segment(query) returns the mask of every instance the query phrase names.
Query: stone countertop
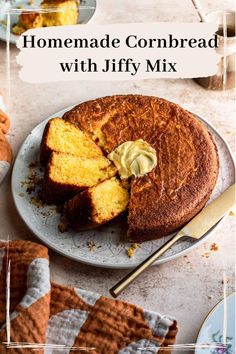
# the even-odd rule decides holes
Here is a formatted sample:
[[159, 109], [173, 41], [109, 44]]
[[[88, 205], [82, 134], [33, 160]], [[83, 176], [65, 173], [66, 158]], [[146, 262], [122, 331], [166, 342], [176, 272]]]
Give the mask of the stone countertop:
[[[21, 144], [31, 130], [42, 120], [52, 114], [68, 106], [90, 99], [102, 96], [121, 93], [136, 93], [159, 96], [175, 102], [187, 109], [203, 117], [216, 127], [234, 150], [235, 124], [235, 91], [222, 92], [208, 91], [200, 87], [192, 80], [153, 80], [114, 82], [74, 82], [33, 85], [21, 82], [18, 76], [18, 67], [15, 60], [17, 49], [11, 45], [11, 100], [9, 108], [11, 113], [12, 123], [9, 139], [16, 154]], [[227, 293], [234, 291], [235, 247], [235, 216], [231, 215], [211, 239], [187, 255], [162, 265], [150, 268], [123, 293], [120, 298], [140, 305], [148, 309], [175, 316], [179, 322], [179, 328], [178, 343], [191, 343], [195, 342], [201, 324], [212, 307], [222, 298], [223, 290], [223, 275], [227, 277]], [[120, 0], [114, 3], [110, 0], [98, 0], [98, 8], [91, 23], [105, 23], [171, 21], [199, 21], [190, 1], [164, 0], [142, 0], [130, 1]], [[118, 281], [128, 271], [124, 270], [111, 270], [92, 267], [69, 260], [50, 250], [51, 268], [51, 276], [53, 281], [84, 288], [109, 296], [108, 289]], [[6, 238], [7, 234], [12, 239], [28, 239], [38, 242], [21, 220], [17, 213], [13, 203], [10, 187], [10, 175], [0, 188], [0, 221], [1, 225], [0, 238]], [[233, 1], [220, 1], [202, 0], [203, 7], [208, 12], [216, 9], [233, 8]], [[0, 42], [0, 75], [1, 89], [6, 89], [5, 46], [4, 42]], [[210, 250], [212, 242], [218, 243], [219, 251]]]

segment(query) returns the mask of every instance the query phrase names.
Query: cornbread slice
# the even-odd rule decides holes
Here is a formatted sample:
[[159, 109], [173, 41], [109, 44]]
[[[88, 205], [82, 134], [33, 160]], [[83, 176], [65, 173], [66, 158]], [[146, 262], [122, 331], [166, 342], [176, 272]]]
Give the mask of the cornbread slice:
[[74, 0], [45, 0], [41, 3], [40, 7], [44, 9], [53, 8], [54, 8], [58, 9], [58, 12], [51, 12], [43, 13], [43, 26], [57, 26], [70, 25], [74, 25], [78, 23], [78, 5], [79, 5], [78, 1]]
[[42, 14], [38, 13], [23, 13], [21, 14], [20, 14], [18, 23], [13, 26], [12, 31], [14, 34], [19, 35], [20, 35], [27, 30], [30, 29], [36, 28], [43, 27], [43, 18]]
[[103, 156], [101, 149], [89, 138], [87, 134], [83, 132], [77, 127], [73, 124], [67, 122], [60, 118], [52, 118], [47, 124], [44, 130], [43, 137], [41, 142], [40, 155], [40, 160], [45, 165], [53, 151], [58, 152], [67, 153], [78, 156], [87, 158]]
[[86, 158], [64, 153], [53, 152], [49, 160], [45, 173], [42, 196], [44, 201], [49, 204], [54, 203], [56, 204], [64, 202], [72, 197], [81, 190], [94, 186], [103, 181], [115, 175], [117, 171], [115, 166], [104, 156], [100, 156], [92, 158]]
[[65, 204], [65, 214], [71, 226], [79, 230], [94, 227], [105, 223], [111, 220], [126, 210], [129, 200], [129, 192], [117, 178], [111, 178], [91, 188], [79, 193]]

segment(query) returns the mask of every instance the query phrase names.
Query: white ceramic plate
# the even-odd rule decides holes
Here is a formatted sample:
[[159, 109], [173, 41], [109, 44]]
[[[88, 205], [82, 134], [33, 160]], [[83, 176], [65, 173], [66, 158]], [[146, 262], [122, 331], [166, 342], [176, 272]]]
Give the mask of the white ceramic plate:
[[[195, 354], [236, 354], [235, 339], [235, 292], [227, 297], [225, 301], [222, 301], [216, 305], [207, 317], [204, 322], [200, 330], [197, 340], [197, 345], [207, 344], [207, 343], [212, 345], [212, 348], [207, 349], [203, 349], [199, 348], [195, 350]], [[225, 319], [226, 327], [225, 331], [227, 344], [223, 345], [224, 329], [224, 312], [225, 314]]]
[[[44, 243], [59, 253], [78, 261], [92, 265], [110, 268], [127, 268], [134, 267], [146, 258], [171, 237], [169, 236], [156, 240], [142, 243], [140, 247], [133, 258], [128, 258], [126, 251], [130, 245], [125, 239], [126, 235], [126, 224], [125, 219], [116, 220], [101, 227], [89, 231], [81, 232], [70, 231], [62, 233], [58, 231], [58, 225], [60, 222], [60, 215], [56, 213], [52, 207], [48, 206], [40, 208], [30, 202], [32, 195], [27, 195], [25, 182], [28, 178], [29, 172], [29, 164], [39, 159], [39, 148], [44, 128], [48, 120], [56, 116], [60, 116], [73, 107], [68, 107], [43, 121], [37, 126], [33, 130], [26, 139], [19, 152], [14, 165], [12, 176], [12, 191], [15, 204], [20, 215], [31, 231]], [[218, 196], [234, 182], [234, 164], [231, 152], [227, 144], [217, 131], [207, 123], [205, 123], [212, 134], [218, 147], [220, 162], [220, 169], [218, 181], [212, 196], [211, 200]], [[212, 228], [200, 241], [189, 239], [180, 241], [173, 246], [155, 264], [162, 263], [173, 259], [186, 253], [196, 247], [210, 237], [217, 228], [223, 222], [223, 218], [219, 223]], [[92, 251], [88, 246], [92, 243], [96, 244]], [[38, 166], [35, 170], [37, 174], [40, 174]]]
[[[7, 26], [6, 27], [7, 19], [7, 11], [14, 8], [18, 9], [22, 8], [26, 9], [39, 8], [39, 6], [42, 1], [40, 0], [34, 0], [33, 5], [29, 5], [29, 0], [24, 0], [2, 1], [0, 0], [0, 39], [6, 42]], [[79, 7], [79, 19], [78, 23], [83, 24], [87, 23], [91, 19], [95, 12], [96, 8], [96, 0], [81, 0]], [[10, 17], [11, 29], [13, 25], [15, 25], [18, 21], [18, 14], [12, 13]], [[19, 36], [14, 35], [11, 30], [10, 39], [10, 43], [15, 44]]]

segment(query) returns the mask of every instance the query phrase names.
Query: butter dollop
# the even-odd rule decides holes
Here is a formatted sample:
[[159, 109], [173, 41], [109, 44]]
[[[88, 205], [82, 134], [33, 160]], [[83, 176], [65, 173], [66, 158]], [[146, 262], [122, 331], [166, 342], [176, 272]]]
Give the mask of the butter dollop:
[[120, 178], [123, 179], [130, 177], [133, 175], [136, 177], [144, 176], [154, 168], [157, 164], [157, 157], [155, 149], [151, 147], [151, 145], [140, 138], [139, 140], [133, 141], [129, 141], [125, 142], [120, 145], [107, 156], [114, 163], [118, 170], [120, 175]]

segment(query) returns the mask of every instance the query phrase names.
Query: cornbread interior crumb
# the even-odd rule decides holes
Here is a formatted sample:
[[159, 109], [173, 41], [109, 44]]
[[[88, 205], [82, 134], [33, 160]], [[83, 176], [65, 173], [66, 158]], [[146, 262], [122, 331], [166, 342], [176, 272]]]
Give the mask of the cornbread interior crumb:
[[54, 151], [67, 153], [78, 156], [83, 156], [87, 158], [99, 156], [103, 156], [100, 148], [84, 133], [74, 125], [67, 122], [60, 118], [55, 118], [50, 122], [50, 126], [48, 134], [46, 143], [49, 148]]
[[53, 152], [50, 161], [49, 178], [56, 183], [66, 184], [67, 185], [75, 185], [89, 187], [93, 186], [102, 181], [113, 176], [116, 172], [116, 168], [112, 165], [110, 161], [103, 156], [101, 156], [94, 158], [88, 158], [80, 157], [68, 154]]
[[48, 9], [46, 8], [54, 7], [58, 8], [59, 12], [53, 12], [43, 13], [43, 26], [52, 26], [69, 25], [73, 25], [77, 24], [78, 20], [78, 2], [74, 0], [61, 1], [55, 0], [46, 0], [41, 3], [41, 8]]
[[95, 187], [91, 188], [91, 193], [93, 202], [95, 209], [94, 214], [94, 218], [95, 222], [100, 223], [104, 220], [109, 220], [118, 215], [125, 210], [128, 204], [129, 198], [129, 194], [127, 190], [123, 188], [120, 182], [115, 178], [110, 179], [100, 184]]

